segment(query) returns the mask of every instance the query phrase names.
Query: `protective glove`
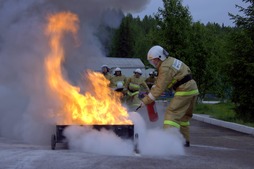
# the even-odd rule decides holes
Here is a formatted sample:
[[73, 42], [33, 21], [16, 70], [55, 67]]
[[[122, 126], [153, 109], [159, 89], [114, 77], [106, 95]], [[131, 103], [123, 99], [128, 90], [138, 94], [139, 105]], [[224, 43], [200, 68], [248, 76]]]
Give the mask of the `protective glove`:
[[141, 101], [140, 105], [136, 108], [136, 111], [145, 106], [145, 104]]

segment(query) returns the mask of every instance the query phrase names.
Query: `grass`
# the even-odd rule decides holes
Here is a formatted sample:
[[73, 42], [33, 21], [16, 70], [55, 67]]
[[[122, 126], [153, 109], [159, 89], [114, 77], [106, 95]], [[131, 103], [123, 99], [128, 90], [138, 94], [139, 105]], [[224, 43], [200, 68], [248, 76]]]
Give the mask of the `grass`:
[[234, 105], [233, 103], [225, 103], [211, 104], [207, 104], [197, 103], [194, 112], [196, 114], [203, 114], [210, 115], [210, 117], [222, 120], [236, 123], [241, 124], [252, 127], [254, 127], [254, 123], [246, 123], [240, 120], [235, 118]]

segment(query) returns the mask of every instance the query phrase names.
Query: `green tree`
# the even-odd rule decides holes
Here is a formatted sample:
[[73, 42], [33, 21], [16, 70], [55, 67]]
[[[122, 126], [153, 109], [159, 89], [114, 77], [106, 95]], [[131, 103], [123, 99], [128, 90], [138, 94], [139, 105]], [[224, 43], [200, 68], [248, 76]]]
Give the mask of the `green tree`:
[[226, 45], [228, 32], [229, 30], [215, 23], [209, 23], [205, 26], [199, 22], [193, 23], [188, 7], [184, 7], [181, 0], [163, 0], [164, 4], [164, 9], [159, 9], [159, 10], [156, 16], [157, 17], [160, 29], [158, 36], [160, 44], [168, 50], [170, 54], [170, 56], [178, 58], [182, 60], [191, 68], [194, 78], [197, 82], [201, 94], [200, 95], [201, 99], [206, 93], [211, 92], [220, 95], [221, 97], [225, 97], [225, 89], [228, 88], [228, 81], [227, 84], [225, 80], [226, 75], [223, 69], [225, 61], [227, 58], [227, 51], [225, 47]]
[[187, 53], [189, 58], [191, 58], [188, 63], [191, 68], [194, 75], [194, 79], [196, 80], [199, 85], [200, 97], [202, 100], [206, 93], [211, 93], [221, 95], [219, 96], [224, 97], [224, 90], [229, 86], [224, 86], [228, 83], [225, 83], [225, 74], [223, 71], [223, 63], [225, 63], [226, 57], [226, 51], [225, 47], [226, 41], [226, 36], [228, 33], [219, 25], [215, 23], [208, 23], [206, 26], [200, 22], [192, 23], [191, 30], [189, 33], [190, 43], [187, 49], [188, 49]]
[[231, 47], [230, 57], [231, 61], [229, 63], [229, 76], [232, 82], [233, 88], [233, 92], [232, 101], [236, 104], [236, 109], [237, 117], [243, 119], [241, 120], [247, 121], [254, 122], [254, 87], [253, 83], [254, 79], [254, 19], [253, 21], [254, 15], [254, 0], [244, 0], [242, 1], [251, 4], [246, 8], [236, 5], [240, 12], [243, 12], [245, 16], [229, 14], [236, 24], [237, 28], [236, 32], [232, 34], [230, 47]]
[[191, 28], [191, 24], [192, 18], [188, 9], [188, 8], [183, 6], [182, 4], [182, 0], [163, 0], [164, 4], [164, 9], [160, 8], [156, 16], [158, 20], [158, 27], [160, 27], [160, 34], [158, 35], [160, 39], [160, 44], [169, 51], [170, 55], [174, 57], [179, 58], [184, 61], [188, 60], [186, 52], [187, 47], [188, 49], [189, 41], [189, 33]]
[[193, 23], [192, 27], [191, 25], [191, 30], [189, 33], [189, 37], [191, 42], [188, 48], [188, 57], [193, 59], [189, 60], [188, 64], [191, 68], [194, 78], [199, 86], [200, 95], [201, 99], [202, 99], [207, 91], [211, 77], [210, 71], [207, 71], [209, 64], [208, 65], [209, 56], [209, 52], [207, 46], [206, 41], [208, 38], [206, 28], [204, 25], [199, 22], [195, 23]]
[[207, 31], [205, 45], [208, 53], [207, 67], [206, 70], [208, 76], [206, 77], [207, 83], [206, 82], [207, 86], [206, 85], [207, 92], [211, 92], [218, 95], [221, 98], [227, 98], [230, 96], [229, 89], [231, 88], [230, 85], [229, 80], [227, 76], [227, 70], [226, 65], [228, 58], [228, 51], [227, 47], [228, 37], [230, 33], [231, 33], [233, 29], [229, 27], [220, 26], [219, 24], [213, 23], [208, 23], [206, 26], [206, 31]]
[[147, 53], [151, 46], [156, 43], [155, 40], [157, 27], [157, 23], [156, 19], [150, 16], [145, 16], [142, 21], [138, 22], [135, 23], [135, 24], [137, 28], [135, 32], [135, 38], [134, 57], [136, 58], [140, 58], [143, 62], [145, 65], [150, 66], [147, 60]]
[[[234, 29], [229, 27], [221, 26], [216, 23], [209, 23], [205, 25], [199, 22], [193, 23], [187, 7], [182, 6], [181, 0], [164, 0], [164, 8], [159, 10], [156, 16], [145, 16], [143, 20], [138, 17], [133, 19], [131, 15], [127, 15], [122, 21], [120, 28], [116, 30], [111, 49], [112, 56], [117, 57], [123, 57], [121, 53], [117, 54], [118, 51], [124, 51], [119, 49], [124, 43], [119, 39], [125, 39], [127, 43], [132, 47], [130, 51], [132, 50], [131, 57], [140, 58], [147, 66], [151, 66], [146, 59], [148, 50], [154, 45], [161, 45], [167, 49], [172, 57], [178, 58], [185, 62], [191, 68], [194, 78], [197, 82], [201, 93], [201, 98], [207, 93], [211, 92], [217, 94], [221, 97], [226, 97], [226, 91], [231, 88], [226, 74], [227, 70], [226, 64], [229, 58], [228, 57], [226, 45], [228, 40], [228, 36]], [[123, 25], [128, 21], [128, 33], [120, 33], [127, 27]], [[130, 34], [132, 38], [128, 38]]]
[[[144, 65], [149, 65], [147, 60], [146, 58], [147, 52], [149, 49], [153, 44], [157, 44], [155, 41], [156, 37], [157, 25], [157, 21], [154, 17], [150, 16], [145, 16], [143, 20], [140, 20], [139, 16], [138, 18], [133, 18], [129, 13], [122, 21], [122, 22], [121, 26], [117, 29], [116, 30], [114, 35], [114, 39], [111, 45], [111, 49], [110, 56], [117, 57], [124, 57], [122, 53], [128, 46], [132, 46], [131, 47], [130, 51], [127, 57], [139, 58], [146, 64]], [[128, 21], [128, 25], [126, 27], [126, 21]], [[123, 33], [126, 32], [128, 33]]]
[[122, 21], [118, 30], [116, 30], [116, 34], [115, 34], [113, 42], [112, 49], [110, 53], [110, 56], [114, 57], [118, 57], [129, 58], [133, 57], [134, 53], [134, 46], [135, 46], [133, 33], [131, 29], [131, 23], [133, 19], [132, 15], [129, 14], [125, 17], [124, 17]]
[[210, 55], [210, 51], [208, 49], [207, 44], [209, 38], [207, 36], [208, 34], [204, 25], [198, 22], [196, 23], [192, 23], [192, 18], [188, 10], [188, 8], [183, 6], [181, 0], [163, 0], [164, 4], [164, 9], [160, 9], [156, 16], [159, 22], [159, 27], [161, 28], [159, 32], [160, 44], [168, 50], [170, 54], [170, 56], [178, 58], [185, 62], [191, 69], [193, 74], [194, 79], [196, 80], [200, 90], [202, 98], [207, 90], [209, 85], [211, 81], [211, 73], [208, 69], [210, 65], [208, 63]]

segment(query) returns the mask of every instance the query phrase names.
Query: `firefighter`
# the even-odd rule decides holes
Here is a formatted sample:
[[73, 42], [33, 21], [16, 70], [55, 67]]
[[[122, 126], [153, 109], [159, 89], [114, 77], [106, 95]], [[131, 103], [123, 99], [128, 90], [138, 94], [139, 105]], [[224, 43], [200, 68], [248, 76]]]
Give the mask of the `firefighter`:
[[111, 80], [112, 84], [111, 86], [114, 90], [119, 91], [121, 91], [119, 92], [123, 91], [125, 83], [126, 83], [127, 79], [123, 74], [122, 76], [122, 72], [120, 68], [118, 66], [115, 70], [114, 76], [112, 78], [112, 82]]
[[109, 86], [113, 85], [112, 84], [112, 76], [109, 72], [110, 69], [109, 69], [108, 65], [102, 65], [101, 67], [102, 71], [101, 69], [103, 76], [104, 74], [105, 78], [109, 80], [110, 82]]
[[126, 99], [125, 101], [126, 103], [129, 107], [132, 110], [141, 104], [141, 100], [139, 98], [139, 93], [142, 86], [144, 88], [146, 92], [149, 92], [149, 88], [145, 82], [145, 80], [141, 77], [142, 73], [141, 69], [137, 69], [134, 71], [134, 75], [127, 80], [125, 87], [127, 90], [126, 95]]
[[151, 88], [154, 84], [156, 80], [155, 73], [154, 72], [150, 72], [149, 75], [149, 76], [145, 81], [147, 85], [149, 88], [150, 90]]
[[148, 95], [145, 96], [142, 100], [141, 106], [148, 104], [154, 101], [158, 97], [162, 94], [162, 92], [168, 88], [172, 88], [175, 92], [174, 96], [170, 102], [166, 110], [164, 120], [164, 129], [172, 127], [179, 128], [181, 132], [185, 139], [185, 146], [188, 147], [190, 146], [189, 121], [191, 119], [194, 107], [197, 97], [199, 93], [196, 82], [192, 78], [191, 71], [189, 67], [181, 61], [175, 58], [169, 56], [168, 52], [160, 46], [153, 46], [148, 52], [147, 57], [148, 61], [156, 68], [158, 69], [158, 76], [155, 84]]

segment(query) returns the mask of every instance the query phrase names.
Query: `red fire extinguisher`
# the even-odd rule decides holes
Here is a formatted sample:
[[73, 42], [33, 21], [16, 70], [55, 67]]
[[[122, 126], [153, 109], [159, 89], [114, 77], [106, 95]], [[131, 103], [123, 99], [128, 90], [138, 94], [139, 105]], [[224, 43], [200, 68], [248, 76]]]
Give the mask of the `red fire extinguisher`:
[[[153, 102], [151, 103], [146, 105], [147, 110], [149, 118], [150, 121], [153, 122], [157, 121], [158, 119], [158, 114], [156, 108], [155, 102]], [[136, 111], [140, 109], [141, 108], [141, 104], [139, 107], [137, 107]]]
[[151, 103], [146, 105], [147, 110], [149, 118], [150, 121], [153, 122], [157, 121], [158, 119], [158, 114], [156, 109], [156, 105], [155, 102], [153, 102]]

